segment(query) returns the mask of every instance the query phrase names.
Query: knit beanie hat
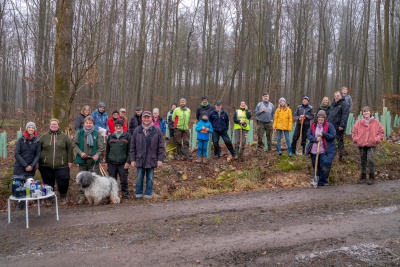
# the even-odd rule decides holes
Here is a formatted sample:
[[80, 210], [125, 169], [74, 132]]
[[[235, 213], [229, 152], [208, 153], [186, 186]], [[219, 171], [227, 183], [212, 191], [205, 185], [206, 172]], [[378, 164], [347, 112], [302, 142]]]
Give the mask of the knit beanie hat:
[[119, 111], [118, 110], [114, 110], [112, 113], [112, 115], [116, 113], [119, 115]]
[[36, 132], [37, 130], [37, 128], [34, 122], [28, 122], [26, 125], [25, 129], [27, 130], [29, 126], [33, 126]]
[[59, 120], [55, 118], [51, 118], [53, 119], [50, 119], [50, 125], [52, 121], [58, 122], [56, 123], [59, 124]]
[[98, 108], [102, 107], [106, 107], [105, 106], [104, 102], [101, 102], [98, 104]]
[[286, 99], [282, 97], [279, 99], [279, 104], [281, 102], [285, 102], [286, 104]]
[[322, 117], [326, 118], [326, 112], [324, 110], [320, 110], [319, 112], [318, 110], [317, 117], [317, 118], [320, 117]]
[[121, 120], [115, 120], [114, 125], [116, 126], [117, 125], [121, 125], [122, 127], [123, 123]]

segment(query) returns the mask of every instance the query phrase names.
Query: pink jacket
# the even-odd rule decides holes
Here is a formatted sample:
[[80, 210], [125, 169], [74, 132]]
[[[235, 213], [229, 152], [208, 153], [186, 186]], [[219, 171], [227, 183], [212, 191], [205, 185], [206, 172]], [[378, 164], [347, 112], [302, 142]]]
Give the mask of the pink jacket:
[[367, 123], [364, 118], [362, 118], [356, 122], [352, 131], [352, 137], [353, 141], [357, 146], [362, 147], [375, 147], [383, 141], [384, 135], [384, 130], [382, 126], [378, 120], [373, 118], [370, 121], [370, 123]]

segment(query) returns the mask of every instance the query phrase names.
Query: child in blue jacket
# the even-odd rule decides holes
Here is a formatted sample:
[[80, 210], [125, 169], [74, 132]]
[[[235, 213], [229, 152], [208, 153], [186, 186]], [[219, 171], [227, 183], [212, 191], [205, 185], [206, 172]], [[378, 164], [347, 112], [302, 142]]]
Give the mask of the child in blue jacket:
[[198, 150], [196, 156], [199, 158], [195, 161], [201, 163], [202, 162], [202, 158], [200, 157], [207, 158], [207, 148], [209, 137], [209, 133], [213, 132], [212, 126], [208, 119], [208, 115], [205, 111], [202, 115], [201, 120], [199, 120], [197, 124], [195, 129], [198, 133], [197, 137], [198, 143]]

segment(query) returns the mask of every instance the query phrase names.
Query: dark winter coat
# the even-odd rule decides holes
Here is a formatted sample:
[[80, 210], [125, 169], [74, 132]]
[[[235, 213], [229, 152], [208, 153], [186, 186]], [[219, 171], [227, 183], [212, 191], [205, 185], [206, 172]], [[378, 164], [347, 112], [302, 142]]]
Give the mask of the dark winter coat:
[[[323, 125], [322, 140], [321, 146], [322, 145], [323, 145], [329, 160], [333, 161], [337, 151], [336, 148], [334, 141], [336, 137], [336, 132], [333, 125], [329, 122], [325, 121]], [[312, 144], [317, 142], [317, 138], [315, 136], [315, 131], [317, 123], [315, 121], [308, 130], [307, 134], [307, 138], [311, 141], [307, 144], [306, 151], [307, 155], [308, 154], [312, 148]]]
[[153, 125], [151, 129], [145, 137], [143, 130], [143, 128], [140, 124], [140, 126], [136, 128], [132, 135], [130, 147], [130, 161], [136, 163], [136, 167], [141, 168], [153, 168], [157, 167], [157, 161], [164, 161], [165, 157], [164, 137], [160, 129]]
[[52, 132], [50, 131], [44, 134], [40, 137], [41, 149], [40, 161], [39, 163], [41, 167], [45, 167], [53, 169], [59, 169], [68, 167], [68, 163], [73, 163], [73, 144], [70, 138], [59, 130], [56, 132]]
[[298, 106], [294, 114], [294, 118], [296, 121], [296, 123], [300, 125], [302, 123], [299, 121], [300, 115], [305, 115], [306, 119], [304, 120], [303, 124], [308, 125], [313, 121], [314, 115], [313, 107], [310, 105], [304, 105], [302, 104]]
[[204, 113], [205, 112], [209, 117], [210, 113], [214, 110], [214, 107], [209, 104], [206, 106], [204, 106], [202, 105], [198, 107], [196, 113], [196, 117], [197, 121], [200, 121], [202, 116]]
[[141, 115], [139, 116], [135, 114], [130, 120], [129, 127], [129, 134], [132, 136], [135, 129], [140, 125], [141, 125], [141, 117], [142, 117]]
[[79, 114], [76, 118], [74, 123], [74, 127], [75, 131], [77, 131], [81, 129], [83, 129], [84, 124], [84, 120], [86, 116], [83, 114]]
[[211, 122], [213, 129], [214, 132], [224, 132], [228, 131], [229, 127], [229, 117], [227, 113], [223, 110], [221, 108], [221, 112], [219, 113], [215, 110], [210, 113], [209, 117], [209, 121]]
[[[13, 175], [34, 176], [36, 170], [36, 166], [39, 161], [40, 157], [41, 148], [39, 140], [37, 137], [33, 137], [30, 141], [24, 134], [22, 137], [18, 139], [14, 152], [14, 156], [16, 160], [14, 164], [14, 170]], [[24, 169], [30, 165], [33, 169], [28, 172]]]
[[320, 110], [324, 110], [328, 119], [330, 112], [330, 111], [332, 108], [332, 106], [331, 106], [325, 110], [320, 107], [318, 109], [316, 113], [315, 114], [314, 118], [314, 122], [317, 122], [317, 115]]
[[349, 115], [349, 107], [347, 102], [342, 98], [338, 102], [334, 101], [329, 112], [329, 117], [328, 115], [327, 119], [337, 130], [340, 126], [344, 129], [346, 129], [348, 117]]
[[123, 132], [121, 136], [118, 138], [115, 133], [109, 135], [107, 140], [106, 151], [106, 161], [107, 163], [118, 164], [122, 164], [129, 163], [130, 165], [130, 156], [129, 158], [130, 144], [131, 136], [129, 133]]

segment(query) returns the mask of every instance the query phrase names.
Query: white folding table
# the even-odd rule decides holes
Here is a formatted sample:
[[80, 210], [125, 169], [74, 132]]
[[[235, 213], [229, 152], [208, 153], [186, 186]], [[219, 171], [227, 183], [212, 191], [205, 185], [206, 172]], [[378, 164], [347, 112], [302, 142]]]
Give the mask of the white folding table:
[[57, 220], [59, 220], [58, 209], [57, 195], [53, 192], [51, 192], [44, 196], [40, 196], [35, 198], [30, 197], [18, 198], [11, 196], [8, 198], [8, 223], [10, 223], [11, 216], [10, 215], [11, 208], [10, 201], [25, 201], [26, 222], [26, 228], [29, 228], [29, 218], [28, 207], [29, 209], [28, 201], [37, 201], [38, 211], [38, 216], [40, 216], [40, 200], [45, 199], [52, 197], [56, 198], [55, 199], [56, 215]]

